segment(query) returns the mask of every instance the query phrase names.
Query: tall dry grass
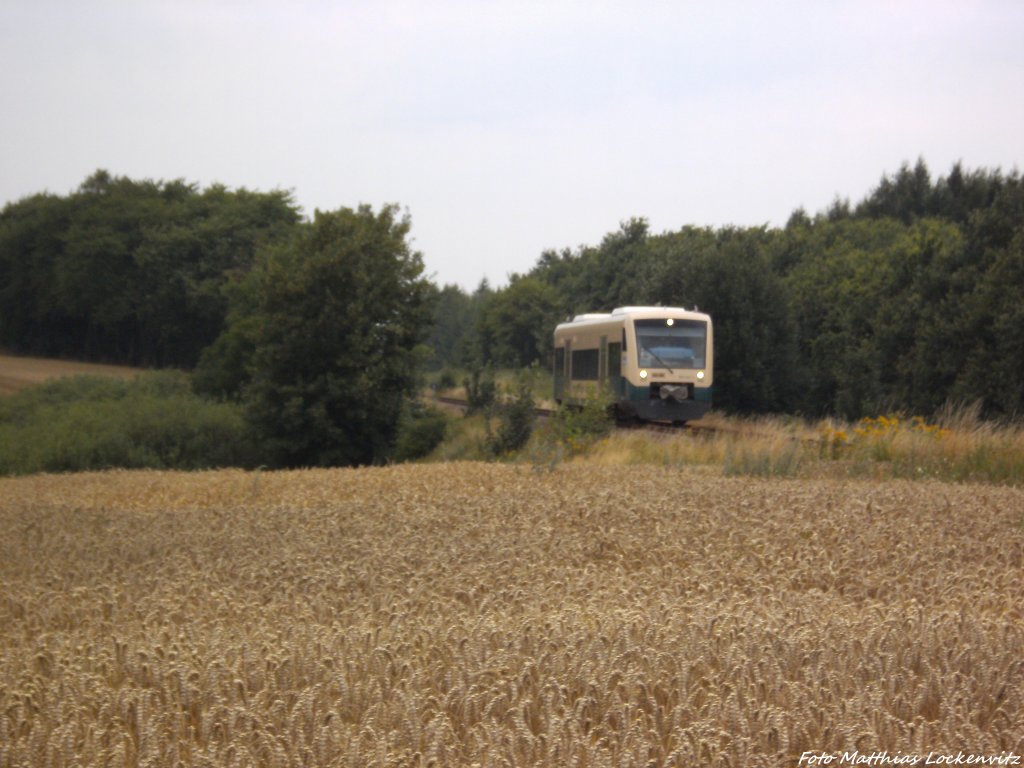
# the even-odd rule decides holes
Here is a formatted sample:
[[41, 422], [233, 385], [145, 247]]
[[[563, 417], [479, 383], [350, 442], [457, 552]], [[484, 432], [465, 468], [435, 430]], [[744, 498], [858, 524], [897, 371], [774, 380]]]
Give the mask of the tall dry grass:
[[1014, 488], [927, 483], [729, 478], [651, 466], [610, 467], [563, 464], [548, 472], [521, 465], [455, 463], [360, 470], [259, 473], [229, 471], [189, 474], [130, 472], [0, 479], [0, 766], [524, 766], [792, 765], [804, 750], [1024, 752], [1024, 491]]
[[1015, 424], [1002, 424], [980, 420], [976, 408], [947, 409], [930, 422], [918, 417], [882, 416], [849, 423], [831, 419], [815, 425], [786, 417], [730, 418], [715, 414], [700, 422], [700, 429], [653, 434], [645, 431], [620, 431], [590, 446], [579, 461], [610, 466], [641, 464], [712, 467], [730, 476], [795, 477], [809, 478], [936, 479], [950, 481], [1024, 485], [1024, 428]]
[[707, 467], [731, 476], [746, 476], [785, 477], [806, 474], [806, 470], [818, 461], [820, 437], [814, 428], [798, 420], [770, 417], [739, 419], [714, 414], [701, 420], [695, 429], [652, 432], [645, 430], [617, 430], [608, 437], [593, 444], [579, 458], [579, 462], [604, 466], [657, 465], [668, 467]]
[[982, 420], [979, 416], [979, 405], [967, 407], [946, 407], [933, 420], [895, 415], [866, 418], [853, 425], [837, 425], [831, 421], [821, 426], [823, 455], [827, 458], [844, 460], [856, 473], [905, 478], [938, 478], [948, 480], [1024, 484], [1024, 428], [1016, 424], [1003, 424]]

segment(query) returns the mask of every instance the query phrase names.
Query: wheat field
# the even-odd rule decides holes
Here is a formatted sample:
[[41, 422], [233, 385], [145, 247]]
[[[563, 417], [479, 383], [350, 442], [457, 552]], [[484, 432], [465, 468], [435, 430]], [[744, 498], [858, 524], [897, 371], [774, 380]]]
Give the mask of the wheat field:
[[352, 470], [193, 473], [123, 472], [0, 479], [0, 766], [795, 766], [805, 751], [1024, 753], [1024, 490], [1002, 487], [903, 482], [729, 478], [687, 469], [562, 465], [548, 472], [522, 465], [455, 463]]

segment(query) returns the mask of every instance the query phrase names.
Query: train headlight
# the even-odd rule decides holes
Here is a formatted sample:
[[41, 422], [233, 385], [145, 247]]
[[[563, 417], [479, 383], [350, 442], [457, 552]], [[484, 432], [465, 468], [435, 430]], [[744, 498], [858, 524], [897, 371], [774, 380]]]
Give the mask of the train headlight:
[[696, 377], [699, 381], [703, 381], [705, 377], [705, 373], [703, 370], [699, 370], [696, 375]]
[[648, 376], [648, 373], [646, 369], [642, 369], [641, 371], [640, 369], [639, 375], [641, 379], [646, 380]]

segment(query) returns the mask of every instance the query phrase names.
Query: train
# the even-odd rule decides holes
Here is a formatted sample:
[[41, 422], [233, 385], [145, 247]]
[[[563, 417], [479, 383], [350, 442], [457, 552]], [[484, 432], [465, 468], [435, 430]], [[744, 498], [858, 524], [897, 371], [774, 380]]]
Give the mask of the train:
[[711, 409], [714, 372], [712, 319], [707, 313], [675, 307], [637, 307], [617, 307], [609, 313], [582, 314], [557, 325], [554, 331], [553, 378], [554, 400], [559, 405], [580, 406], [596, 396], [608, 397], [618, 417], [625, 419], [680, 424], [699, 419]]

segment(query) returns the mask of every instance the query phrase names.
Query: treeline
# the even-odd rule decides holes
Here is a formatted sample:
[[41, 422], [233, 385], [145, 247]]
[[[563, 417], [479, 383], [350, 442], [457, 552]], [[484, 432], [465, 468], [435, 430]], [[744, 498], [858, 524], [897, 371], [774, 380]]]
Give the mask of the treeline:
[[183, 181], [161, 182], [135, 181], [99, 170], [68, 196], [40, 194], [7, 205], [0, 214], [0, 346], [21, 353], [157, 367], [194, 367], [201, 352], [220, 334], [227, 311], [226, 286], [249, 271], [257, 249], [285, 239], [301, 218], [288, 192], [230, 191], [219, 184], [202, 191]]
[[1014, 417], [1024, 412], [1024, 189], [1018, 171], [953, 169], [934, 179], [923, 161], [900, 168], [855, 205], [841, 199], [814, 216], [797, 209], [784, 227], [687, 227], [655, 235], [644, 219], [628, 219], [596, 245], [542, 253], [533, 268], [496, 290], [484, 282], [473, 293], [425, 280], [421, 256], [408, 245], [409, 222], [393, 207], [344, 209], [304, 219], [288, 194], [117, 178], [99, 170], [68, 196], [40, 194], [6, 205], [0, 213], [0, 346], [12, 352], [194, 370], [193, 385], [200, 395], [237, 406], [260, 444], [260, 462], [276, 466], [380, 462], [396, 456], [404, 424], [416, 423], [417, 370], [549, 365], [553, 327], [570, 314], [641, 304], [697, 306], [716, 322], [716, 407], [736, 412], [860, 416], [900, 410], [927, 415], [949, 402], [982, 403], [987, 415]]
[[947, 176], [933, 179], [923, 160], [883, 178], [878, 187], [856, 205], [842, 199], [814, 217], [797, 209], [784, 228], [690, 227], [653, 235], [644, 219], [630, 219], [596, 245], [542, 254], [529, 273], [511, 276], [509, 286], [493, 291], [485, 282], [471, 295], [449, 285], [440, 290], [432, 343], [435, 365], [524, 365], [549, 359], [552, 326], [571, 314], [641, 304], [696, 306], [712, 315], [716, 324], [716, 406], [741, 413], [786, 412], [815, 416], [831, 414], [852, 418], [898, 410], [928, 415], [948, 402], [982, 403], [987, 415], [1015, 417], [1024, 412], [1024, 188], [1019, 172], [965, 171], [958, 163]]
[[[202, 191], [184, 182], [138, 182], [99, 171], [68, 197], [37, 195], [6, 206], [0, 214], [0, 345], [13, 352], [191, 370], [191, 399], [161, 387], [119, 390], [83, 384], [43, 392], [47, 406], [40, 411], [31, 395], [0, 415], [0, 438], [17, 439], [23, 455], [31, 442], [33, 461], [0, 462], [0, 471], [32, 471], [112, 465], [192, 467], [220, 463], [238, 446], [220, 446], [218, 436], [230, 435], [249, 446], [244, 463], [280, 467], [367, 464], [423, 453], [439, 440], [437, 417], [420, 409], [414, 395], [425, 354], [419, 345], [430, 324], [431, 283], [423, 277], [422, 258], [408, 244], [409, 220], [391, 206], [318, 212], [304, 221], [286, 192], [258, 193], [215, 186]], [[131, 429], [50, 429], [48, 422], [95, 425], [92, 414], [134, 413]], [[205, 435], [195, 451], [178, 451], [175, 435]]]

